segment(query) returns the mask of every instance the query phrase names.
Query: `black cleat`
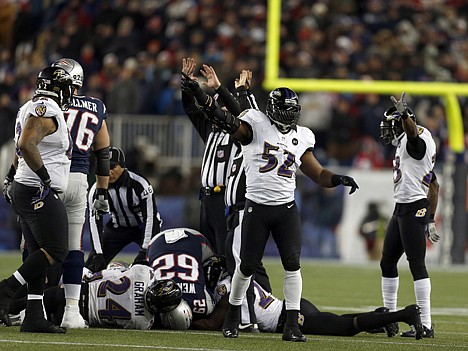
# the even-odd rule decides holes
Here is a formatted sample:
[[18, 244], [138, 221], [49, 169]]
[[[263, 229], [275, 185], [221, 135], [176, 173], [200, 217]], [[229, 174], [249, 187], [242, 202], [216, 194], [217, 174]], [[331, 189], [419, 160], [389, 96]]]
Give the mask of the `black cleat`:
[[6, 280], [2, 280], [0, 283], [0, 323], [2, 323], [6, 326], [11, 326], [12, 324], [8, 313], [9, 311], [9, 303], [14, 293], [8, 286]]
[[282, 341], [301, 342], [306, 342], [307, 338], [302, 333], [299, 328], [295, 327], [288, 327], [286, 324], [283, 330], [283, 332]]
[[62, 334], [67, 331], [55, 325], [44, 318], [43, 315], [39, 315], [34, 313], [35, 314], [26, 314], [26, 315], [20, 328], [20, 332], [39, 333], [60, 333]]
[[398, 322], [394, 322], [386, 325], [383, 327], [384, 331], [386, 332], [388, 337], [392, 337], [398, 334], [399, 330], [399, 327]]
[[[414, 304], [407, 306], [404, 310], [407, 316], [405, 322], [413, 328], [409, 331], [401, 333], [401, 336], [406, 337], [413, 337], [417, 340], [421, 339], [425, 333], [425, 329], [428, 330], [427, 328], [423, 327], [420, 316], [421, 312], [419, 306]], [[432, 338], [433, 336], [433, 327], [432, 330]], [[431, 336], [426, 336], [429, 337]]]
[[[424, 338], [434, 338], [434, 324], [432, 324], [431, 329], [426, 328], [428, 327], [422, 326], [422, 328], [423, 330], [421, 335], [423, 339]], [[413, 337], [417, 339], [417, 332], [413, 329], [410, 330], [405, 332], [403, 332], [399, 335], [402, 337]], [[418, 338], [421, 339], [421, 337]]]
[[224, 337], [229, 338], [238, 338], [239, 327], [240, 321], [240, 307], [242, 306], [234, 306], [230, 304], [229, 303], [229, 308], [226, 314], [222, 328], [222, 332]]

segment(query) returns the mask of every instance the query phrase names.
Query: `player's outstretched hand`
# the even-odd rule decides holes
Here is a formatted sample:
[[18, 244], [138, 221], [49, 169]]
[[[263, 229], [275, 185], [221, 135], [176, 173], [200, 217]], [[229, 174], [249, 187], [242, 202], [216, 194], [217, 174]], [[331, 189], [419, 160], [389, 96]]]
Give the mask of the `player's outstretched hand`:
[[403, 92], [401, 96], [400, 100], [395, 100], [397, 99], [393, 96], [390, 97], [390, 98], [393, 103], [395, 107], [397, 112], [401, 115], [407, 114], [408, 110], [408, 106], [406, 101], [405, 100], [405, 92]]
[[359, 187], [358, 185], [352, 177], [348, 176], [341, 176], [340, 178], [340, 182], [343, 186], [347, 186], [351, 187], [349, 194], [353, 194]]

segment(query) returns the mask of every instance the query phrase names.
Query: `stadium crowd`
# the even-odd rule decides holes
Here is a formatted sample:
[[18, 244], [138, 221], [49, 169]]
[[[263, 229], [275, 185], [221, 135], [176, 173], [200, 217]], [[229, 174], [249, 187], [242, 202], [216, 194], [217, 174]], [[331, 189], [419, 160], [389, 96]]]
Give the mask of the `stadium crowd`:
[[[241, 1], [189, 0], [161, 1], [125, 0], [83, 0], [46, 2], [36, 1], [1, 2], [0, 105], [3, 125], [12, 125], [17, 108], [31, 96], [37, 71], [59, 57], [73, 57], [82, 63], [87, 79], [82, 93], [100, 98], [106, 102], [110, 114], [184, 115], [178, 85], [181, 58], [191, 56], [202, 62], [213, 65], [222, 81], [233, 82], [238, 71], [248, 67], [256, 78], [252, 89], [261, 107], [265, 105], [266, 92], [260, 87], [263, 79], [266, 35], [266, 0], [256, 0], [246, 3]], [[284, 77], [432, 81], [466, 81], [468, 77], [467, 50], [467, 4], [462, 1], [429, 1], [403, 0], [388, 2], [381, 0], [322, 1], [284, 1], [281, 22], [280, 75]], [[300, 95], [303, 110], [301, 123], [313, 129], [325, 156], [345, 166], [378, 167], [389, 165], [389, 149], [382, 156], [375, 116], [381, 116], [384, 108], [379, 95], [336, 94], [332, 93], [304, 93]], [[429, 128], [437, 139], [438, 147], [443, 149], [447, 140], [443, 104], [436, 98], [413, 97], [412, 103], [421, 123]], [[5, 127], [2, 131], [0, 144], [10, 137]], [[468, 104], [463, 101], [464, 116], [468, 115]]]
[[[110, 118], [115, 114], [184, 115], [180, 90], [180, 62], [183, 57], [195, 57], [197, 61], [212, 65], [223, 82], [234, 82], [235, 76], [244, 68], [250, 69], [255, 77], [251, 89], [260, 106], [265, 106], [267, 93], [262, 87], [265, 69], [267, 1], [170, 0], [152, 1], [138, 0], [4, 1], [0, 4], [0, 121], [5, 128], [0, 129], [0, 145], [11, 139], [16, 112], [20, 106], [33, 95], [37, 72], [60, 57], [73, 57], [83, 65], [86, 80], [81, 93], [105, 100]], [[318, 1], [282, 1], [281, 29], [280, 76], [294, 78], [322, 78], [384, 80], [450, 81], [465, 82], [468, 78], [468, 39], [467, 5], [465, 1], [379, 0], [322, 0]], [[317, 137], [316, 154], [322, 163], [361, 168], [391, 167], [392, 149], [379, 143], [379, 125], [376, 121], [388, 106], [387, 96], [357, 94], [313, 93], [299, 93], [302, 108], [301, 124], [311, 128]], [[409, 96], [419, 122], [430, 130], [436, 142], [438, 158], [444, 158], [448, 142], [444, 103], [438, 97]], [[468, 102], [461, 98], [465, 129], [468, 130]], [[163, 182], [173, 174], [181, 175], [175, 169], [157, 180]], [[150, 177], [155, 169], [146, 170], [132, 169]], [[186, 182], [178, 180], [178, 184], [194, 183], [191, 179]]]

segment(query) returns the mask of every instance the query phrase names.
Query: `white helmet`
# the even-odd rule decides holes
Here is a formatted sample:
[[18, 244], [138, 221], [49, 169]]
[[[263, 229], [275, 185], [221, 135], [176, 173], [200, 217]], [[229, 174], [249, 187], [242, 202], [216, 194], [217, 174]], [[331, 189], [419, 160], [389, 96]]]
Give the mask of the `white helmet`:
[[186, 301], [182, 299], [178, 306], [174, 309], [169, 312], [160, 313], [161, 321], [164, 327], [174, 330], [187, 330], [190, 326], [192, 322], [193, 314], [192, 316], [192, 311], [190, 307]]
[[70, 74], [72, 78], [73, 85], [77, 87], [77, 88], [81, 88], [83, 84], [84, 79], [84, 75], [82, 66], [75, 60], [70, 58], [62, 58], [56, 61], [50, 66], [54, 67], [58, 67], [63, 68], [66, 72]]

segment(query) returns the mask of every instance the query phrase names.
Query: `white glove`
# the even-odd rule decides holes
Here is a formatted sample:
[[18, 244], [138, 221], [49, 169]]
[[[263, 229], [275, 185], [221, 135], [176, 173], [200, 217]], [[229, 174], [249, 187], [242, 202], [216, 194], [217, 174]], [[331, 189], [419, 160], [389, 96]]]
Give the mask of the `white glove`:
[[440, 237], [437, 231], [437, 229], [434, 220], [432, 220], [426, 225], [425, 230], [425, 234], [432, 245], [440, 240]]
[[109, 208], [108, 195], [107, 190], [98, 188], [95, 193], [94, 196], [94, 200], [92, 206], [92, 216], [97, 217], [95, 218], [99, 220], [102, 215], [109, 212]]
[[403, 115], [407, 113], [408, 107], [406, 101], [404, 100], [405, 96], [406, 93], [404, 91], [401, 96], [400, 100], [396, 100], [396, 98], [392, 96], [390, 98], [393, 103], [395, 107], [397, 112], [401, 115]]

